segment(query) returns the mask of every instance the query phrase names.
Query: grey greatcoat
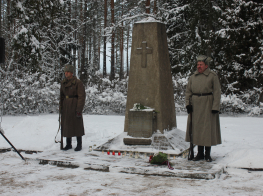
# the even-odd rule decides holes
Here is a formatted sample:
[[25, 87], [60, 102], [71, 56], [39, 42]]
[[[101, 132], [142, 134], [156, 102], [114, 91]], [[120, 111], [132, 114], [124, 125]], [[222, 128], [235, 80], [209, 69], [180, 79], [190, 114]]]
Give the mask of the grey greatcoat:
[[[221, 137], [220, 128], [219, 115], [217, 112], [216, 114], [212, 113], [212, 110], [220, 111], [220, 102], [221, 92], [220, 85], [218, 77], [216, 73], [207, 68], [201, 75], [197, 70], [190, 78], [186, 90], [186, 97], [185, 95], [186, 102], [186, 106], [189, 105], [189, 98], [191, 99], [191, 103], [193, 107], [192, 118], [192, 126], [193, 144], [201, 146], [211, 146], [221, 144]], [[185, 141], [190, 142], [189, 131], [190, 119], [190, 115], [188, 115], [187, 128]], [[201, 96], [193, 95], [193, 93], [211, 93], [212, 91], [213, 95]]]
[[64, 137], [71, 137], [75, 136], [79, 137], [84, 135], [84, 131], [83, 120], [82, 115], [80, 118], [76, 117], [76, 112], [80, 112], [82, 113], [85, 102], [85, 89], [83, 83], [78, 79], [74, 76], [70, 79], [71, 80], [65, 79], [61, 82], [60, 95], [60, 108], [62, 112], [61, 113], [61, 126], [62, 132]]

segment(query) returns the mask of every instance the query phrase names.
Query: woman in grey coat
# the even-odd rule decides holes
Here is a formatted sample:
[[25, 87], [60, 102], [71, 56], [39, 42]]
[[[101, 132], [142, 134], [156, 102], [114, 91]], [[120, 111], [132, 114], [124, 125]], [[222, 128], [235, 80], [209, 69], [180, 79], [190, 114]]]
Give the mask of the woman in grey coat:
[[[197, 156], [193, 158], [193, 161], [197, 161], [205, 159], [206, 161], [211, 162], [212, 160], [210, 154], [211, 150], [211, 146], [217, 145], [222, 143], [221, 138], [219, 118], [220, 104], [221, 91], [218, 77], [216, 73], [210, 70], [209, 64], [212, 59], [204, 55], [199, 55], [197, 58], [197, 70], [189, 79], [188, 84], [186, 90], [186, 95], [185, 100], [188, 114], [192, 113], [192, 140], [193, 144], [198, 145], [198, 151]], [[190, 143], [189, 131], [190, 123], [190, 119], [188, 116], [186, 136], [185, 140]], [[205, 155], [204, 152], [204, 147], [205, 149]]]

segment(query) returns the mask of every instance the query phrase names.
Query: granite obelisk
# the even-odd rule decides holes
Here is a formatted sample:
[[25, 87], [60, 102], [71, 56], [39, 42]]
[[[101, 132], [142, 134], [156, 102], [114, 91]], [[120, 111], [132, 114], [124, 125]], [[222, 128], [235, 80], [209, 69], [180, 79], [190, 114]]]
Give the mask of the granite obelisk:
[[141, 103], [141, 104], [155, 109], [157, 118], [157, 129], [162, 133], [166, 130], [170, 130], [174, 127], [176, 127], [176, 119], [174, 97], [172, 81], [171, 68], [169, 57], [167, 40], [166, 29], [163, 23], [156, 21], [149, 22], [139, 22], [134, 24], [132, 36], [132, 43], [130, 67], [126, 108], [125, 119], [125, 126], [124, 131], [128, 133], [129, 123], [129, 110], [132, 109], [135, 103]]

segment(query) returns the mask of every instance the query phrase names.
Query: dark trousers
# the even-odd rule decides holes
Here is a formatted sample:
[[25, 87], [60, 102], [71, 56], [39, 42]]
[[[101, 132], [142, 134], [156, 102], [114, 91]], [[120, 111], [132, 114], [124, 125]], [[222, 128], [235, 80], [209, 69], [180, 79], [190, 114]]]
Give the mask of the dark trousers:
[[[72, 143], [72, 138], [71, 137], [67, 137], [66, 140], [66, 145], [71, 145]], [[80, 136], [75, 138], [77, 138], [77, 145], [80, 145], [81, 147], [82, 143], [82, 137]]]
[[206, 155], [210, 155], [211, 151], [211, 146], [204, 146], [206, 147], [202, 146], [198, 146], [198, 154], [203, 155], [204, 155], [204, 150], [205, 148], [205, 153]]

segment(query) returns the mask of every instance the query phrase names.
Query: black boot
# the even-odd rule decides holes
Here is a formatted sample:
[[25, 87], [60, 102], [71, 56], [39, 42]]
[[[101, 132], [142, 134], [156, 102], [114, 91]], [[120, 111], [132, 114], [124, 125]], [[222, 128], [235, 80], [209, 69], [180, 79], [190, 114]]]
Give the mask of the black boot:
[[82, 137], [80, 136], [81, 137], [77, 137], [77, 147], [73, 150], [77, 151], [80, 151], [82, 148]]
[[72, 138], [70, 137], [68, 138], [66, 138], [66, 146], [61, 150], [66, 150], [64, 151], [71, 149], [72, 149], [72, 143], [71, 145]]
[[205, 159], [204, 158], [204, 146], [198, 146], [198, 152], [197, 156], [193, 158], [193, 161], [197, 161]]
[[212, 162], [212, 159], [210, 155], [211, 151], [211, 147], [207, 147], [206, 145], [205, 150], [205, 160], [208, 162]]

